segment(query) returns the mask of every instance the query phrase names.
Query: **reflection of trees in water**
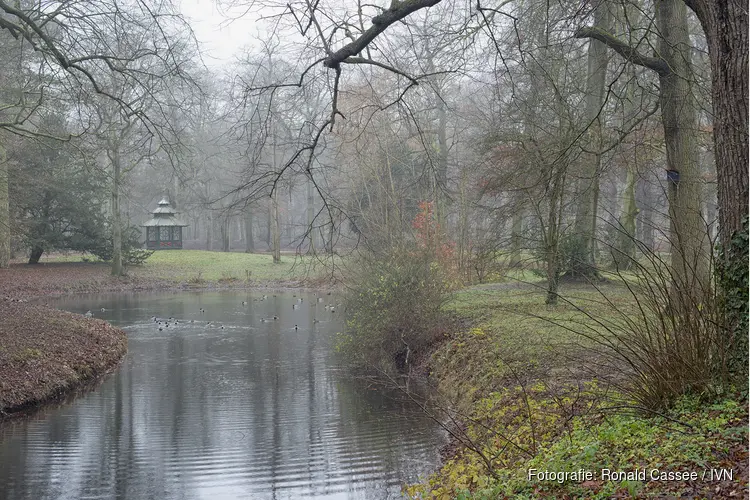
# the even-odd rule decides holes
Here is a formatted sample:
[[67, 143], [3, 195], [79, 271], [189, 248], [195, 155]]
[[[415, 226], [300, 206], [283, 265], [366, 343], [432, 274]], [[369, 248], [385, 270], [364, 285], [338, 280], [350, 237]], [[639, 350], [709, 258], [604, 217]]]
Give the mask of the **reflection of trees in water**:
[[[426, 431], [435, 427], [423, 416], [412, 417], [402, 403], [365, 387], [328, 366], [328, 334], [339, 325], [314, 322], [314, 307], [304, 306], [292, 312], [290, 296], [252, 303], [238, 311], [238, 304], [248, 296], [235, 294], [185, 294], [160, 296], [120, 296], [118, 307], [97, 296], [75, 307], [94, 310], [105, 307], [114, 323], [145, 322], [142, 327], [129, 329], [130, 351], [123, 367], [102, 388], [47, 418], [29, 423], [25, 430], [0, 440], [0, 484], [23, 484], [25, 489], [0, 491], [0, 498], [40, 498], [55, 490], [54, 497], [80, 498], [85, 492], [120, 498], [192, 498], [218, 491], [242, 495], [284, 497], [310, 490], [318, 494], [352, 491], [370, 498], [398, 491], [398, 483], [425, 471], [424, 464], [433, 462], [437, 438]], [[148, 319], [152, 316], [183, 318], [178, 328], [158, 332]], [[228, 329], [220, 330], [183, 321], [192, 318], [201, 321], [224, 321]], [[54, 447], [69, 454], [63, 460], [55, 459], [47, 452]], [[260, 318], [276, 315], [282, 319], [261, 325]], [[229, 323], [254, 327], [234, 330]], [[302, 329], [292, 330], [296, 322]]]

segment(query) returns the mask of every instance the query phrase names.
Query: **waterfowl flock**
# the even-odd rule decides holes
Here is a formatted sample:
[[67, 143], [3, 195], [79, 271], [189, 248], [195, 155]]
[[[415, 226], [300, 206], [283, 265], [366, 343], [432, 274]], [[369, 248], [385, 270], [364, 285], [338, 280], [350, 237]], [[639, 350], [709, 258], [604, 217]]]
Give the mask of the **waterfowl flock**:
[[[155, 315], [151, 317], [151, 321], [160, 332], [170, 327], [174, 327], [180, 324], [180, 319], [172, 316], [166, 318]], [[188, 323], [192, 325], [203, 325], [206, 327], [225, 329], [223, 324], [211, 321], [200, 321], [193, 318], [181, 320], [184, 323]], [[309, 301], [311, 309], [317, 309], [319, 304], [326, 302], [322, 295], [315, 294], [314, 300]], [[295, 294], [291, 294], [294, 301], [292, 304], [292, 310], [297, 311], [304, 302], [304, 297], [299, 297]], [[340, 308], [341, 304], [327, 303], [324, 306], [324, 310], [334, 315], [337, 308]], [[267, 323], [278, 322], [281, 318], [277, 315], [267, 317], [262, 317], [259, 319], [260, 323]], [[252, 302], [267, 301], [269, 296], [264, 294], [261, 297], [253, 298]], [[206, 315], [206, 309], [200, 306], [196, 312], [200, 315]], [[242, 307], [246, 307], [250, 304], [250, 299], [239, 302]], [[89, 310], [83, 315], [88, 318], [94, 317], [92, 311]], [[313, 317], [313, 324], [317, 324], [321, 323], [321, 319]], [[300, 328], [296, 323], [292, 329], [296, 331]], [[106, 312], [106, 308], [102, 307], [99, 311]], [[331, 295], [331, 292], [327, 292], [326, 295]], [[274, 293], [273, 298], [278, 297]]]

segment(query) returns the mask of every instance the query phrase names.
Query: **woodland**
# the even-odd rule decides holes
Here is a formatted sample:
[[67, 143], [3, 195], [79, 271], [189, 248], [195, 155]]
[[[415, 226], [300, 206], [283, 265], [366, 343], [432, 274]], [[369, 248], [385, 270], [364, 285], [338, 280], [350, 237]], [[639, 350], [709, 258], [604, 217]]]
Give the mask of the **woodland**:
[[[87, 252], [108, 263], [115, 278], [149, 261], [139, 226], [165, 196], [184, 218], [183, 241], [187, 249], [268, 254], [273, 264], [296, 259], [319, 265], [345, 289], [348, 323], [338, 348], [356, 364], [401, 387], [403, 378], [432, 365], [451, 401], [434, 414], [439, 421], [485, 422], [485, 428], [445, 424], [470, 459], [459, 453], [429, 489], [410, 491], [414, 495], [512, 495], [502, 470], [538, 457], [544, 441], [528, 416], [517, 455], [502, 461], [503, 439], [487, 434], [487, 425], [514, 425], [516, 415], [496, 413], [501, 406], [525, 405], [529, 416], [571, 396], [570, 388], [551, 391], [562, 365], [545, 364], [542, 351], [507, 362], [506, 336], [489, 341], [495, 321], [523, 332], [525, 325], [508, 310], [567, 332], [573, 363], [592, 369], [570, 375], [590, 410], [605, 400], [590, 384], [611, 385], [618, 403], [643, 417], [698, 411], [706, 405], [747, 405], [748, 345], [748, 6], [737, 0], [587, 0], [579, 3], [526, 0], [392, 0], [388, 2], [334, 1], [216, 0], [231, 23], [251, 19], [255, 38], [223, 66], [207, 65], [204, 50], [177, 4], [139, 0], [0, 1], [0, 269], [22, 259], [34, 264], [53, 252]], [[550, 436], [578, 433], [555, 420]], [[462, 372], [461, 362], [486, 376]]]

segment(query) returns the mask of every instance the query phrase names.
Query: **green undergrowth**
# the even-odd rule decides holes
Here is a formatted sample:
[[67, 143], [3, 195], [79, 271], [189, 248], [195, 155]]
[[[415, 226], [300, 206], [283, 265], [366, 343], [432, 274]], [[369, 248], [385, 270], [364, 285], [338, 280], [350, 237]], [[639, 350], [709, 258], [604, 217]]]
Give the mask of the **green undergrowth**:
[[[747, 398], [728, 394], [720, 399], [683, 397], [671, 409], [649, 414], [636, 407], [617, 389], [618, 376], [601, 354], [593, 332], [606, 339], [606, 330], [634, 309], [633, 299], [627, 288], [609, 284], [599, 290], [585, 286], [568, 286], [558, 307], [543, 306], [544, 290], [531, 287], [474, 287], [460, 291], [445, 308], [466, 323], [464, 330], [447, 338], [432, 356], [431, 377], [436, 381], [444, 406], [451, 407], [452, 426], [454, 452], [446, 459], [442, 468], [422, 483], [404, 489], [410, 498], [468, 499], [521, 498], [592, 498], [670, 496], [712, 497], [739, 496], [747, 494]], [[643, 468], [662, 472], [695, 471], [699, 476], [695, 481], [669, 481], [602, 478], [602, 469], [625, 472]], [[591, 471], [594, 477], [560, 482], [529, 479], [529, 469], [556, 472]], [[711, 469], [732, 470], [732, 480], [710, 481], [700, 475]], [[592, 333], [582, 337], [580, 331]]]
[[[669, 414], [650, 418], [609, 410], [592, 402], [591, 395], [574, 391], [553, 397], [541, 386], [522, 391], [518, 388], [506, 390], [478, 401], [473, 417], [491, 425], [493, 433], [479, 425], [469, 425], [466, 433], [477, 438], [484, 436], [482, 449], [485, 455], [496, 457], [492, 475], [478, 453], [463, 449], [425, 483], [409, 487], [406, 492], [411, 498], [464, 499], [528, 498], [591, 498], [676, 496], [703, 497], [742, 497], [747, 492], [747, 484], [740, 469], [747, 457], [747, 406], [728, 399], [705, 405], [699, 398], [684, 398]], [[590, 479], [539, 480], [538, 472], [562, 472], [586, 471], [592, 474]], [[697, 473], [696, 480], [662, 480], [662, 473]], [[604, 475], [606, 470], [619, 472], [644, 471], [645, 478], [636, 476], [613, 479]], [[572, 417], [565, 409], [566, 404], [590, 411]], [[731, 471], [731, 480], [724, 471], [720, 480], [715, 477], [718, 470]]]

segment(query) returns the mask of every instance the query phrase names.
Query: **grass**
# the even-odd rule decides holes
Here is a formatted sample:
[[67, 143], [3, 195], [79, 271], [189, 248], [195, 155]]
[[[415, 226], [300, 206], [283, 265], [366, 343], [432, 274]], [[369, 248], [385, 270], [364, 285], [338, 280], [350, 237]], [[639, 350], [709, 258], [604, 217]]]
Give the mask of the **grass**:
[[[281, 263], [275, 265], [271, 255], [230, 252], [217, 252], [197, 250], [155, 251], [142, 266], [131, 266], [127, 272], [136, 277], [146, 277], [171, 282], [198, 285], [209, 283], [235, 284], [240, 283], [259, 284], [270, 283], [298, 283], [302, 281], [313, 281], [325, 279], [328, 269], [318, 260], [304, 256], [282, 255]], [[95, 262], [95, 258], [73, 254], [57, 255], [44, 259], [44, 262], [78, 262], [82, 261]]]
[[[741, 497], [747, 494], [747, 462], [748, 416], [746, 396], [726, 395], [723, 399], [708, 401], [697, 396], [683, 398], [676, 407], [661, 415], [639, 413], [609, 382], [621, 375], [612, 372], [594, 350], [596, 343], [575, 332], [606, 333], [601, 324], [615, 324], [634, 309], [634, 300], [626, 287], [609, 283], [601, 286], [567, 285], [561, 290], [562, 301], [556, 306], [544, 306], [544, 287], [476, 286], [459, 291], [446, 307], [469, 326], [448, 338], [433, 355], [430, 369], [443, 400], [444, 413], [464, 423], [453, 430], [461, 444], [440, 470], [420, 484], [405, 489], [411, 498], [599, 498], [671, 495]], [[734, 479], [721, 481], [680, 481], [602, 480], [601, 469], [625, 471], [643, 468], [670, 471], [702, 471], [713, 468], [730, 468]], [[571, 472], [583, 468], [597, 473], [592, 481], [529, 481], [528, 469]]]

